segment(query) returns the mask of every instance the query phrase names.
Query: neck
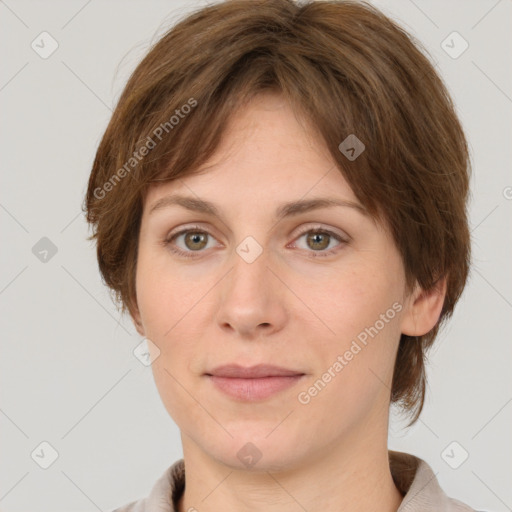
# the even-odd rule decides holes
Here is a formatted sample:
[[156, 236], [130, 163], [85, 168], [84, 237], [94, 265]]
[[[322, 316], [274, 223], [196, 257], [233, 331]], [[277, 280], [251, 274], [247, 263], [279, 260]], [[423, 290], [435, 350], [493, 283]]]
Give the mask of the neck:
[[286, 470], [266, 467], [262, 460], [250, 470], [242, 470], [212, 458], [187, 436], [182, 436], [186, 475], [186, 485], [184, 493], [179, 502], [179, 512], [193, 511], [210, 512], [221, 510], [228, 512], [250, 512], [264, 510], [270, 512], [295, 512], [300, 509], [311, 510], [361, 512], [374, 509], [383, 512], [397, 512], [403, 497], [394, 484], [389, 465], [387, 445], [387, 427], [385, 439], [357, 429], [350, 435], [344, 434], [342, 439], [316, 450], [313, 457], [293, 462]]

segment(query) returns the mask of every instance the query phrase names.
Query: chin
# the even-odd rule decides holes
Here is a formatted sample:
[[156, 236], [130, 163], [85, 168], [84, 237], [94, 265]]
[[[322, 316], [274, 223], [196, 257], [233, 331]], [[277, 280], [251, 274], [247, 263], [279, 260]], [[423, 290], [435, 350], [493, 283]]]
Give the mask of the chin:
[[234, 470], [255, 471], [265, 471], [276, 472], [286, 470], [294, 466], [300, 457], [297, 449], [298, 443], [286, 436], [284, 431], [279, 434], [275, 433], [268, 436], [270, 430], [266, 429], [265, 433], [252, 436], [247, 433], [239, 435], [234, 435], [234, 438], [225, 439], [224, 443], [220, 441], [211, 446], [203, 447], [204, 451], [218, 461]]

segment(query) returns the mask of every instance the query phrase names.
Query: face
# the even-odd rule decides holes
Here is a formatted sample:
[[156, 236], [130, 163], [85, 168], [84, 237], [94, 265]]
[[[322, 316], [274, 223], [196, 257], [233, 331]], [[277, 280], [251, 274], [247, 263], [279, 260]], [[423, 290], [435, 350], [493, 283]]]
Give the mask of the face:
[[[386, 228], [375, 223], [365, 212], [320, 141], [309, 135], [280, 96], [263, 94], [233, 117], [223, 142], [203, 173], [153, 187], [145, 199], [140, 234], [136, 281], [138, 331], [151, 341], [152, 358], [159, 353], [151, 366], [163, 404], [180, 429], [184, 445], [231, 467], [247, 468], [246, 454], [259, 458], [258, 468], [291, 468], [317, 457], [325, 457], [340, 447], [382, 439], [385, 443], [392, 372], [400, 335], [411, 313], [411, 302], [404, 296], [405, 282], [402, 260]], [[264, 364], [289, 369], [294, 375], [253, 379], [211, 377], [214, 368], [231, 363], [245, 367]], [[217, 212], [188, 208], [169, 199], [177, 195], [212, 203]], [[283, 204], [327, 198], [340, 204], [313, 208], [297, 207], [282, 210]]]

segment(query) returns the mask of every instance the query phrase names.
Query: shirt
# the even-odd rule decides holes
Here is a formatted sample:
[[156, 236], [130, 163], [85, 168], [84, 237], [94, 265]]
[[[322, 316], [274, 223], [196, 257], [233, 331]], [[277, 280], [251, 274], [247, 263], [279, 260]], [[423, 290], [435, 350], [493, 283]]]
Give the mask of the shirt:
[[[472, 508], [456, 499], [448, 497], [441, 488], [435, 475], [429, 465], [423, 460], [411, 454], [389, 450], [390, 470], [395, 484], [404, 496], [397, 512], [477, 512]], [[178, 502], [184, 492], [185, 484], [185, 470], [184, 459], [179, 459], [167, 469], [154, 485], [149, 495], [141, 500], [134, 501], [114, 510], [113, 512], [178, 512]]]

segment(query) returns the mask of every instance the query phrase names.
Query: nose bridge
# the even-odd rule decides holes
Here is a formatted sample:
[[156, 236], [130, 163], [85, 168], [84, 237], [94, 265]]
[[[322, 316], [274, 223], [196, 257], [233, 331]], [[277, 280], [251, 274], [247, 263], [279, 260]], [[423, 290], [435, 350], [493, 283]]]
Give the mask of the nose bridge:
[[229, 278], [230, 284], [230, 292], [240, 295], [239, 299], [243, 299], [247, 295], [252, 300], [256, 300], [264, 298], [270, 290], [269, 289], [271, 283], [268, 282], [269, 266], [271, 258], [270, 250], [263, 247], [253, 236], [248, 236], [236, 246], [232, 259], [233, 269]]
[[260, 325], [270, 326], [274, 329], [279, 329], [284, 319], [284, 306], [280, 296], [281, 294], [278, 288], [280, 284], [268, 267], [272, 266], [272, 256], [270, 250], [262, 246], [252, 237], [247, 237], [237, 246], [233, 252], [230, 264], [231, 271], [227, 275], [223, 285], [219, 302], [218, 321], [220, 325], [225, 327], [229, 325], [240, 333], [249, 333]]

